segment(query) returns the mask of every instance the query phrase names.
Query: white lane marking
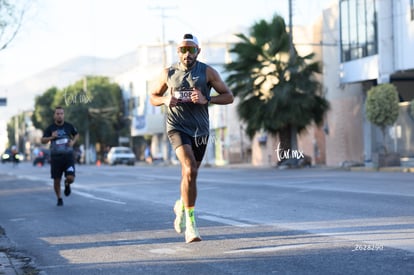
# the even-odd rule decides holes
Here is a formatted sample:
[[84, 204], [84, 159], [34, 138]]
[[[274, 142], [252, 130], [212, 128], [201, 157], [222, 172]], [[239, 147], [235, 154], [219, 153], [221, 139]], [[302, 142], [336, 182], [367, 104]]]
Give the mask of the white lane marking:
[[161, 248], [157, 249], [152, 249], [148, 252], [156, 254], [171, 255], [176, 254], [177, 251], [173, 249], [167, 248]]
[[308, 247], [311, 245], [309, 244], [297, 244], [299, 245], [294, 244], [292, 245], [285, 245], [269, 247], [255, 248], [240, 249], [236, 250], [225, 251], [224, 253], [227, 254], [246, 253], [256, 253], [273, 252], [282, 250], [295, 249], [301, 248]]
[[224, 224], [239, 227], [250, 227], [254, 226], [254, 225], [233, 220], [226, 218], [222, 218], [209, 215], [198, 215], [199, 218], [207, 220]]
[[92, 199], [102, 201], [116, 204], [125, 205], [126, 205], [126, 202], [121, 201], [117, 201], [103, 198], [95, 196], [91, 194], [79, 191], [73, 191], [73, 193], [75, 193], [81, 196]]
[[17, 178], [20, 179], [26, 179], [32, 181], [42, 181], [47, 182], [43, 180], [45, 179], [44, 178], [36, 177], [37, 176], [22, 175], [18, 175]]
[[[123, 205], [126, 205], [126, 202], [113, 200], [95, 196], [89, 193], [78, 191], [72, 191], [72, 192], [84, 197], [92, 199], [106, 202]], [[27, 179], [33, 181], [42, 181], [48, 185], [50, 186], [54, 186], [53, 185], [50, 181], [45, 181], [43, 180], [45, 179], [34, 176], [18, 176], [19, 179]]]
[[151, 253], [156, 254], [171, 255], [184, 252], [187, 253], [191, 252], [191, 250], [186, 248], [174, 248], [176, 249], [170, 248], [159, 248], [155, 249], [152, 249], [148, 251]]
[[10, 219], [10, 221], [15, 222], [26, 221], [26, 218], [12, 218], [14, 219]]

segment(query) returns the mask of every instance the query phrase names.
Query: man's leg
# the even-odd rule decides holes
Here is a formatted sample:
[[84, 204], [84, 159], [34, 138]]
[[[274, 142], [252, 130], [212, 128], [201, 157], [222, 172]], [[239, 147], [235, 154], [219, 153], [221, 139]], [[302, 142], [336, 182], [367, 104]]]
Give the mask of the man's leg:
[[74, 182], [75, 178], [75, 169], [74, 158], [71, 154], [69, 157], [68, 155], [66, 160], [67, 164], [67, 168], [66, 168], [64, 173], [65, 175], [65, 183], [64, 181], [65, 187], [64, 192], [65, 196], [69, 196], [71, 193], [71, 189], [70, 184], [72, 184]]
[[71, 174], [70, 174], [66, 176], [66, 180], [68, 184], [72, 184], [74, 182], [75, 176]]
[[69, 196], [71, 194], [71, 190], [70, 183], [71, 185], [74, 181], [74, 177], [75, 179], [74, 175], [70, 174], [66, 176], [64, 184], [65, 184], [65, 187], [64, 192], [65, 196]]
[[61, 198], [61, 188], [60, 184], [61, 182], [61, 178], [55, 178], [54, 180], [53, 178], [54, 184], [54, 190], [57, 197], [57, 198]]
[[57, 206], [63, 206], [63, 201], [61, 197], [61, 184], [62, 172], [61, 163], [60, 159], [52, 156], [50, 168], [51, 168], [51, 176], [53, 180], [54, 190], [55, 193], [57, 198]]
[[53, 179], [54, 183], [54, 189], [58, 202], [57, 200], [57, 205], [60, 206], [64, 205], [63, 204], [63, 201], [61, 197], [61, 178], [55, 178]]
[[181, 197], [183, 201], [185, 207], [194, 207], [195, 205], [197, 194], [196, 180], [198, 172], [198, 166], [193, 153], [190, 145], [184, 144], [176, 149], [176, 155], [180, 162], [181, 166], [181, 176], [182, 176], [180, 189], [181, 191]]
[[198, 172], [198, 168], [201, 164], [195, 160], [194, 154], [190, 145], [185, 144], [176, 148], [176, 154], [181, 164], [181, 168], [182, 176], [180, 188], [181, 192], [181, 198], [183, 202], [185, 210], [186, 226], [186, 230], [185, 235], [187, 243], [197, 241], [201, 241], [201, 238], [198, 232], [195, 221], [194, 210], [197, 194], [197, 190], [196, 181]]

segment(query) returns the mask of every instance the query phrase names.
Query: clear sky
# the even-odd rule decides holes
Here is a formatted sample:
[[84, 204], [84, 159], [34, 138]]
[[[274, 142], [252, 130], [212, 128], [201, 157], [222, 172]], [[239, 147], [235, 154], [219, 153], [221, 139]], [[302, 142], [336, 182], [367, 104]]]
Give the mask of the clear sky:
[[[204, 1], [166, 0], [30, 0], [30, 10], [26, 16], [23, 27], [16, 38], [7, 49], [0, 51], [0, 86], [5, 86], [35, 73], [54, 66], [76, 56], [85, 55], [103, 57], [116, 57], [133, 50], [138, 45], [144, 43], [162, 41], [162, 12], [164, 12], [165, 34], [166, 40], [178, 40], [184, 32], [191, 32], [198, 36], [201, 41], [205, 37], [221, 33], [235, 26], [249, 27], [260, 19], [270, 20], [274, 14], [281, 14], [288, 21], [288, 0], [208, 0]], [[295, 25], [304, 25], [312, 23], [331, 0], [293, 0], [293, 20]], [[4, 95], [4, 91], [0, 91], [0, 97]]]

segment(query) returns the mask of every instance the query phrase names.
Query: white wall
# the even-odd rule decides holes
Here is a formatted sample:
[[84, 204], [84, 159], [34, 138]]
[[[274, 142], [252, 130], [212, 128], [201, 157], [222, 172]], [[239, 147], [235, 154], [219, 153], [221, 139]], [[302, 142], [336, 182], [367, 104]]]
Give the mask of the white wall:
[[343, 84], [363, 81], [377, 79], [379, 76], [379, 64], [378, 57], [377, 55], [371, 56], [356, 60], [353, 60], [339, 65], [339, 70], [338, 70], [340, 82]]
[[409, 0], [399, 0], [394, 2], [394, 12], [393, 16], [396, 18], [393, 31], [394, 36], [395, 40], [395, 62], [396, 70], [410, 70], [414, 69], [414, 51], [413, 53], [414, 45], [414, 21], [411, 20], [410, 15], [410, 5]]

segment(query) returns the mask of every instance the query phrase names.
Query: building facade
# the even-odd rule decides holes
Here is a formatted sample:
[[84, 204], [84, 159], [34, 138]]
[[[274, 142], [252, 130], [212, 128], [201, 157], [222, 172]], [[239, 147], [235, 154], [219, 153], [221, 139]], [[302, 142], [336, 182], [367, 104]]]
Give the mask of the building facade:
[[[310, 26], [293, 28], [293, 40], [299, 54], [303, 55], [314, 52], [322, 64], [323, 73], [320, 77], [323, 87], [323, 93], [332, 106], [326, 117], [325, 125], [321, 127], [310, 125], [306, 132], [298, 136], [298, 149], [312, 158], [312, 164], [339, 166], [347, 164], [356, 164], [370, 166], [375, 165], [374, 155], [378, 152], [383, 139], [379, 129], [368, 121], [365, 114], [365, 99], [370, 88], [381, 83], [393, 83], [397, 88], [400, 99], [400, 114], [395, 125], [388, 130], [386, 140], [388, 147], [399, 153], [403, 164], [414, 157], [414, 121], [410, 113], [409, 102], [414, 99], [414, 55], [411, 50], [414, 46], [414, 0], [334, 0], [331, 6], [323, 11], [319, 19]], [[162, 108], [149, 105], [149, 95], [163, 67], [177, 61], [176, 45], [173, 41], [164, 47], [160, 45], [142, 45], [137, 50], [137, 67], [115, 79], [123, 88], [129, 107], [127, 111], [131, 120], [131, 132], [133, 136], [143, 136], [150, 137], [152, 154], [159, 158], [173, 160], [174, 156], [165, 135], [165, 116]], [[215, 105], [209, 106], [211, 135], [204, 164], [221, 165], [232, 163], [248, 162], [258, 166], [274, 165], [278, 162], [277, 151], [278, 139], [259, 132], [252, 141], [244, 133], [244, 127], [238, 118], [236, 110], [238, 99], [233, 104], [223, 106]], [[214, 67], [225, 80], [226, 76], [223, 65], [233, 59], [228, 50], [235, 41], [234, 31], [220, 37], [202, 42], [199, 60], [207, 63]]]
[[322, 17], [323, 69], [323, 81], [327, 96], [332, 108], [327, 117], [327, 123], [328, 133], [326, 137], [327, 165], [336, 166], [344, 162], [360, 163], [366, 166], [375, 166], [375, 155], [379, 153], [383, 141], [379, 128], [371, 124], [367, 119], [365, 113], [365, 100], [367, 96], [367, 91], [373, 86], [384, 83], [391, 83], [396, 85], [400, 100], [400, 114], [396, 123], [388, 129], [386, 139], [387, 147], [400, 154], [403, 165], [414, 157], [413, 134], [414, 127], [412, 118], [409, 114], [409, 102], [414, 99], [414, 55], [412, 51], [414, 44], [414, 1], [410, 0], [340, 0], [324, 11]]

